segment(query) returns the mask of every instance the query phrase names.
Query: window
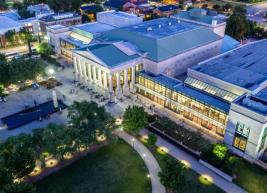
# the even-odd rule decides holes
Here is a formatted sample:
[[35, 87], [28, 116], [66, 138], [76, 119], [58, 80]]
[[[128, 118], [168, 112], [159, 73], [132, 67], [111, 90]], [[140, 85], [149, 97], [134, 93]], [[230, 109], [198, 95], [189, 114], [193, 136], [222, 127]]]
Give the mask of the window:
[[236, 133], [237, 133], [243, 136], [244, 137], [248, 138], [250, 129], [250, 127], [246, 127], [245, 124], [243, 124], [239, 122], [237, 122], [236, 129]]
[[267, 136], [267, 128], [265, 128], [264, 132], [262, 137], [260, 146], [259, 151], [263, 148], [264, 148]]
[[235, 136], [233, 144], [233, 146], [242, 151], [245, 151], [247, 142], [247, 139], [243, 138], [245, 137], [240, 136], [236, 135], [238, 136]]

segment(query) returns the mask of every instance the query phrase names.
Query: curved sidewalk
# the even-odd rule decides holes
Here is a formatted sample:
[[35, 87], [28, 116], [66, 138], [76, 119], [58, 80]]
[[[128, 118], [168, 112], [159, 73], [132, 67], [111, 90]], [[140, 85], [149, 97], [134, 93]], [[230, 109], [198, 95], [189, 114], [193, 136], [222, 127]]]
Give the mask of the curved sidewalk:
[[149, 150], [140, 142], [135, 138], [134, 137], [135, 140], [133, 142], [133, 136], [132, 136], [127, 133], [123, 131], [116, 131], [113, 133], [125, 141], [133, 147], [143, 159], [149, 171], [150, 179], [151, 179], [152, 193], [166, 193], [165, 188], [160, 182], [160, 180], [158, 176], [158, 172], [161, 170], [157, 161]]
[[[213, 183], [223, 190], [227, 193], [247, 193], [246, 191], [237, 185], [232, 182], [230, 182], [226, 180], [211, 170], [199, 163], [199, 161], [181, 149], [175, 146], [167, 141], [161, 137], [157, 135], [157, 139], [156, 145], [159, 147], [163, 147], [168, 149], [168, 154], [175, 158], [176, 159], [182, 161], [186, 161], [190, 166], [190, 168], [196, 172], [201, 175], [207, 175], [211, 177], [213, 181]], [[150, 132], [147, 130], [142, 130], [140, 134], [143, 135], [148, 135]]]

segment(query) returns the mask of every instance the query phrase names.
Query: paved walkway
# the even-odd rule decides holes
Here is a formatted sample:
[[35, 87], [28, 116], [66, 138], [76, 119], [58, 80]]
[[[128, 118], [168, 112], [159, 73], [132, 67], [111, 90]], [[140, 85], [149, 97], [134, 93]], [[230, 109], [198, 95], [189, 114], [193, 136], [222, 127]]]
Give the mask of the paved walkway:
[[[213, 181], [213, 183], [223, 190], [228, 193], [247, 193], [247, 192], [235, 184], [230, 182], [226, 180], [209, 169], [201, 164], [200, 164], [198, 160], [182, 150], [168, 142], [159, 136], [157, 136], [158, 139], [156, 145], [159, 147], [163, 147], [167, 148], [168, 152], [170, 155], [178, 160], [182, 161], [186, 163], [189, 163], [190, 168], [197, 172], [198, 174], [203, 175], [207, 175], [211, 177]], [[141, 130], [141, 135], [148, 135], [149, 131], [145, 130]]]
[[140, 142], [136, 139], [133, 142], [133, 137], [125, 132], [121, 131], [117, 131], [113, 134], [115, 134], [121, 138], [133, 147], [143, 159], [149, 171], [149, 174], [151, 179], [152, 193], [166, 193], [165, 188], [160, 182], [160, 180], [158, 176], [158, 172], [160, 171], [160, 167], [157, 161], [149, 150]]

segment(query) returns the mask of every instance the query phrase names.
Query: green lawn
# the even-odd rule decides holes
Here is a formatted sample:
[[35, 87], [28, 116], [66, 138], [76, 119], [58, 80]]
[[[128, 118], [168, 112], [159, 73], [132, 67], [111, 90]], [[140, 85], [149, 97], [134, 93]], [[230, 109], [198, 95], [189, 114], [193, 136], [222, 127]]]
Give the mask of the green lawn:
[[147, 177], [148, 170], [140, 156], [127, 144], [119, 140], [117, 143], [106, 146], [65, 168], [56, 173], [49, 176], [36, 184], [38, 193], [147, 193], [151, 192], [151, 186], [150, 181]]
[[245, 189], [250, 193], [266, 193], [267, 191], [267, 172], [260, 168], [254, 165], [248, 163], [244, 161], [239, 161], [237, 165], [237, 172], [236, 170], [237, 177], [235, 181], [236, 183]]

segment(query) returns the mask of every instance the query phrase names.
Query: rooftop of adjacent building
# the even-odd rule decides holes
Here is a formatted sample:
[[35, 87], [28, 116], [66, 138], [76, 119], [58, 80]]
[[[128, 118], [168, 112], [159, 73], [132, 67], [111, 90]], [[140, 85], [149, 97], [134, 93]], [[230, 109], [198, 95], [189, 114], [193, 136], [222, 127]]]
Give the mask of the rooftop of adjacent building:
[[41, 18], [40, 17], [40, 21], [49, 22], [55, 21], [68, 19], [71, 18], [76, 18], [80, 17], [79, 13], [73, 12], [58, 12], [60, 13], [56, 13], [45, 16]]
[[66, 28], [69, 28], [65, 26], [60, 24], [56, 24], [56, 25], [47, 26], [48, 29], [57, 30]]
[[239, 98], [235, 101], [235, 103], [246, 108], [262, 115], [267, 116], [267, 88], [266, 88], [262, 90], [261, 91], [254, 95], [245, 95]]
[[258, 88], [260, 84], [267, 80], [267, 56], [266, 52], [267, 44], [267, 40], [262, 40], [249, 44], [245, 45], [221, 55], [200, 63], [199, 65], [192, 67], [192, 70], [199, 72], [203, 74], [208, 75], [221, 80], [248, 90], [252, 91]]
[[7, 30], [11, 30], [22, 27], [21, 23], [17, 22], [19, 21], [14, 21], [14, 20], [8, 17], [4, 16], [0, 16], [0, 32], [1, 34], [6, 32]]
[[79, 30], [90, 33], [94, 34], [99, 33], [110, 30], [116, 28], [112, 26], [107, 24], [96, 22], [92, 22], [90, 23], [81, 24], [73, 26], [73, 29], [74, 31], [78, 29]]
[[208, 106], [212, 106], [218, 110], [226, 113], [229, 111], [230, 107], [230, 103], [223, 100], [218, 97], [192, 87], [188, 85], [183, 83], [179, 80], [160, 74], [161, 75], [156, 75], [143, 71], [142, 70], [141, 74], [154, 81], [169, 88], [186, 96], [207, 105]]
[[160, 61], [165, 60], [178, 54], [219, 40], [222, 38], [210, 30], [204, 27], [194, 24], [170, 18], [161, 18], [144, 22], [139, 24], [107, 31], [101, 37], [102, 41], [128, 41], [135, 45], [142, 51], [148, 53], [147, 57], [155, 61]]
[[13, 9], [9, 9], [5, 11], [0, 13], [0, 16], [5, 16], [10, 18], [11, 19], [12, 19], [16, 21], [20, 19], [21, 18], [17, 11], [18, 10]]
[[180, 9], [179, 8], [179, 6], [173, 5], [165, 5], [157, 7], [157, 11], [158, 10], [162, 12], [171, 11]]
[[221, 20], [218, 16], [217, 18], [217, 13], [213, 12], [209, 10], [198, 8], [193, 8], [188, 11], [181, 11], [180, 13], [176, 14], [173, 16], [172, 17], [184, 19], [193, 21], [197, 22], [211, 25], [214, 19], [215, 20], [217, 21], [217, 24], [225, 23], [225, 21]]
[[118, 18], [130, 19], [139, 17], [137, 15], [124, 12], [120, 11], [116, 11], [112, 10], [114, 11], [110, 11], [100, 12], [96, 14], [98, 15], [102, 15], [104, 14], [109, 16], [110, 18], [110, 16]]
[[132, 3], [136, 5], [145, 4], [149, 2], [146, 0], [107, 0], [109, 1], [105, 1], [104, 5], [110, 7], [116, 8], [120, 8], [125, 4], [128, 2]]
[[93, 38], [95, 38], [99, 35], [104, 32], [115, 28], [115, 27], [103, 23], [95, 22], [90, 22], [92, 23], [81, 24], [73, 26], [71, 30], [72, 31], [69, 36], [60, 38], [74, 45], [79, 48], [86, 46], [91, 42]]
[[41, 3], [39, 4], [31, 5], [27, 7], [27, 10], [31, 11], [29, 12], [34, 12], [38, 14], [48, 13], [52, 12], [50, 13], [53, 13], [53, 10], [51, 10], [48, 4]]

